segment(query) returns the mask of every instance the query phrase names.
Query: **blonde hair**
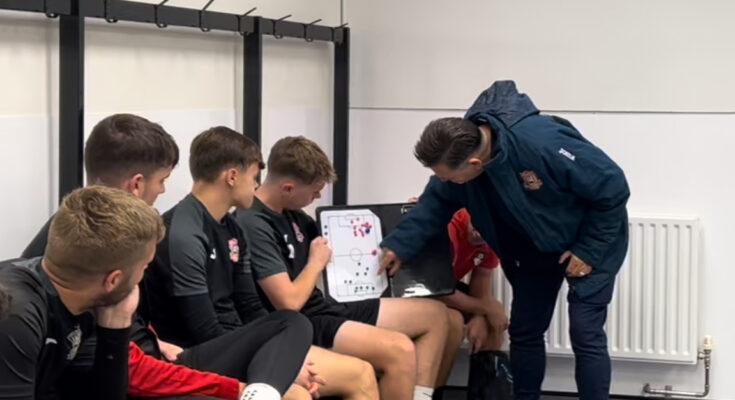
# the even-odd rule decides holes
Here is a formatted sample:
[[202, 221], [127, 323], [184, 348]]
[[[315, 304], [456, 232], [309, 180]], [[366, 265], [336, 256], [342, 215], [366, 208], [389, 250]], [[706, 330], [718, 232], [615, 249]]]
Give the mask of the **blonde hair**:
[[163, 238], [165, 230], [162, 219], [157, 211], [133, 195], [120, 190], [101, 186], [89, 186], [74, 191], [66, 197], [51, 223], [45, 255], [55, 275], [59, 278], [69, 282], [101, 276], [118, 269], [125, 272], [141, 262], [146, 255], [147, 246], [153, 239], [157, 242]]

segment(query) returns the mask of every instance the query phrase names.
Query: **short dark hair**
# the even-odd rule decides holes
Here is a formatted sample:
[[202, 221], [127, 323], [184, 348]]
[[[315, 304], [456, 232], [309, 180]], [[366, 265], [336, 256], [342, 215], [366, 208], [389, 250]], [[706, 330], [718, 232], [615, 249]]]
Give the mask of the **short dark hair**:
[[160, 168], [176, 167], [179, 159], [179, 150], [173, 138], [159, 125], [139, 116], [128, 114], [114, 114], [100, 121], [93, 129], [86, 143], [84, 156], [88, 182], [92, 184], [104, 184], [110, 186], [118, 186], [134, 174], [140, 173], [148, 177]]
[[312, 184], [321, 181], [332, 184], [338, 178], [329, 158], [316, 143], [302, 136], [284, 137], [277, 141], [272, 148], [268, 160], [268, 176], [295, 178], [305, 184]]
[[9, 292], [0, 284], [0, 321], [4, 320], [10, 313], [10, 309], [12, 298]]
[[256, 143], [247, 137], [229, 128], [222, 126], [217, 126], [204, 131], [193, 140], [190, 150], [189, 163], [191, 173], [194, 180], [199, 181], [214, 182], [222, 171], [234, 167], [246, 168], [257, 163], [260, 169], [264, 167], [260, 150]]
[[472, 122], [463, 118], [449, 117], [431, 121], [424, 130], [414, 149], [414, 155], [425, 167], [432, 167], [442, 163], [451, 169], [456, 169], [464, 162], [480, 147], [482, 136], [477, 126]]

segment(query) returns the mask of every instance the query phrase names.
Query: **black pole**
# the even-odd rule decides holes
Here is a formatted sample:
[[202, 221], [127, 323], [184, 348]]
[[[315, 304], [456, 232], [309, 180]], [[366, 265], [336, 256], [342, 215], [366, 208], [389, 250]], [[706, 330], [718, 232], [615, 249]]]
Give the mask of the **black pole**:
[[71, 15], [61, 15], [59, 28], [60, 32], [59, 109], [59, 202], [66, 194], [83, 185], [84, 97], [84, 17], [79, 15], [79, 0], [74, 0], [71, 4]]
[[342, 28], [342, 41], [335, 41], [334, 70], [334, 102], [333, 115], [334, 119], [333, 132], [333, 152], [334, 166], [337, 173], [338, 179], [334, 186], [333, 195], [333, 205], [347, 205], [348, 180], [349, 138], [349, 59], [350, 38], [349, 28]]
[[262, 92], [262, 67], [263, 63], [261, 18], [256, 17], [254, 23], [254, 32], [244, 35], [244, 70], [243, 121], [244, 134], [261, 146], [261, 141]]

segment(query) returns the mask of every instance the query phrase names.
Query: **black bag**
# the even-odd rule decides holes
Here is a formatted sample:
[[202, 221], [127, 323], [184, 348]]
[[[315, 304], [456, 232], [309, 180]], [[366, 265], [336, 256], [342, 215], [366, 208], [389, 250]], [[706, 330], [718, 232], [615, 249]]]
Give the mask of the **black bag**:
[[512, 400], [512, 392], [513, 380], [508, 356], [504, 352], [498, 351], [481, 351], [470, 356], [470, 367], [468, 383], [467, 400]]

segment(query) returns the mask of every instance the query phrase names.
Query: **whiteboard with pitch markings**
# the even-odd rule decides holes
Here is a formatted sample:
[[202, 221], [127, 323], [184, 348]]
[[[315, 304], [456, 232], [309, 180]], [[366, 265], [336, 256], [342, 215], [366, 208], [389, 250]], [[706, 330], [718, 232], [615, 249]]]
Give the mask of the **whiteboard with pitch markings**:
[[378, 275], [379, 259], [380, 250], [379, 245], [382, 240], [382, 231], [380, 218], [369, 209], [323, 210], [319, 214], [322, 235], [328, 240], [333, 250], [331, 258], [326, 268], [326, 278], [327, 293], [338, 302], [349, 302], [381, 297], [389, 285], [386, 273]]

